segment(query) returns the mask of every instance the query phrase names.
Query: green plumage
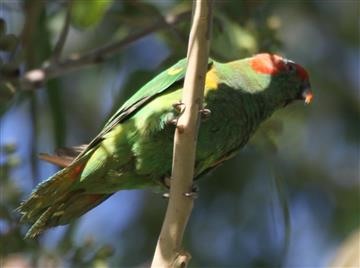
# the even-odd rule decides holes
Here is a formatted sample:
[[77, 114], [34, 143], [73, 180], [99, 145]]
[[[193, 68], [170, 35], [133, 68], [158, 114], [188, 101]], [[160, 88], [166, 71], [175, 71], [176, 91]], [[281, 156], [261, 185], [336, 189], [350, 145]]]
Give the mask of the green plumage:
[[[26, 237], [33, 237], [48, 227], [65, 224], [83, 214], [103, 201], [115, 192], [124, 189], [136, 189], [148, 187], [164, 187], [164, 180], [170, 177], [171, 171], [173, 140], [175, 126], [169, 122], [180, 115], [172, 106], [181, 99], [181, 93], [186, 67], [186, 60], [181, 60], [175, 65], [160, 74], [140, 89], [112, 116], [103, 129], [75, 159], [70, 157], [71, 149], [64, 155], [49, 157], [45, 160], [56, 163], [62, 159], [71, 159], [71, 165], [59, 164], [66, 167], [39, 185], [25, 202], [21, 204], [19, 210], [23, 215], [22, 220], [33, 224]], [[211, 116], [200, 125], [195, 170], [195, 179], [234, 155], [248, 140], [259, 124], [272, 114], [275, 110], [300, 97], [309, 83], [301, 66], [285, 61], [283, 65], [271, 60], [272, 54], [260, 54], [255, 57], [223, 64], [210, 60], [205, 86], [204, 106], [211, 111]], [[268, 74], [260, 67], [271, 64]], [[294, 67], [289, 69], [290, 63]]]

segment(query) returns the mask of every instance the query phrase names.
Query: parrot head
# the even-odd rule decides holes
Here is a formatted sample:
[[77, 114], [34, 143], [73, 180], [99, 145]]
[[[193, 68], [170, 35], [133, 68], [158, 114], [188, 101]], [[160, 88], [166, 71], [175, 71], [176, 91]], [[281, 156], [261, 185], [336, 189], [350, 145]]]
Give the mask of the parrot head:
[[257, 77], [267, 77], [268, 85], [263, 93], [265, 96], [269, 96], [269, 101], [273, 102], [277, 107], [285, 106], [296, 100], [303, 100], [307, 105], [312, 101], [313, 95], [310, 86], [309, 76], [306, 70], [300, 65], [290, 60], [274, 54], [262, 53], [263, 54], [258, 54], [250, 58], [250, 65], [254, 73], [256, 73]]

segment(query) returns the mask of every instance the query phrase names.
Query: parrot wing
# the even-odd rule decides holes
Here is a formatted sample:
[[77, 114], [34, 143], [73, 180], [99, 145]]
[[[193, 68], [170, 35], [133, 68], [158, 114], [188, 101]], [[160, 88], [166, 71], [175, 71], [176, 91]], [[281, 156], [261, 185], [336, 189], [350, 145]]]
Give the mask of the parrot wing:
[[[81, 152], [77, 157], [81, 157], [84, 153], [97, 144], [101, 141], [103, 136], [114, 128], [118, 124], [122, 122], [128, 118], [132, 114], [145, 105], [157, 96], [163, 93], [171, 87], [175, 83], [184, 79], [186, 71], [187, 64], [187, 60], [188, 59], [184, 58], [166, 70], [162, 72], [143, 86], [118, 109], [115, 113], [108, 121], [105, 125], [101, 132], [90, 142], [86, 149]], [[208, 70], [213, 62], [210, 58], [208, 61]]]

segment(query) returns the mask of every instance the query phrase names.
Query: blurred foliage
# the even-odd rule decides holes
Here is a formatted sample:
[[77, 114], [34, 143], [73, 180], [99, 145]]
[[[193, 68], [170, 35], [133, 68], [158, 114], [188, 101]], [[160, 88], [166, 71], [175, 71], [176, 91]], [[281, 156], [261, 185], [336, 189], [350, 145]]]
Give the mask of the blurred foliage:
[[[335, 255], [343, 240], [360, 227], [359, 164], [360, 160], [359, 33], [359, 3], [355, 1], [270, 1], [269, 0], [216, 1], [211, 56], [218, 60], [225, 61], [241, 58], [263, 51], [275, 52], [290, 57], [308, 68], [316, 97], [312, 105], [294, 104], [277, 113], [261, 127], [240, 154], [200, 181], [200, 197], [197, 201], [185, 236], [185, 247], [193, 254], [192, 267], [223, 267], [227, 266], [256, 267], [322, 267], [328, 265]], [[35, 156], [40, 152], [50, 152], [57, 146], [84, 144], [94, 137], [108, 117], [113, 112], [142, 85], [162, 70], [186, 55], [190, 19], [186, 19], [175, 25], [168, 25], [130, 44], [105, 62], [60, 76], [46, 82], [42, 89], [27, 92], [20, 87], [19, 80], [26, 71], [50, 64], [52, 53], [61, 32], [66, 14], [66, 2], [33, 0], [16, 1], [7, 0], [0, 2], [0, 144], [1, 148], [0, 175], [0, 267], [106, 267], [143, 266], [149, 264], [154, 250], [167, 203], [160, 195], [145, 191], [121, 192], [69, 226], [48, 231], [36, 240], [26, 241], [22, 239], [27, 227], [19, 224], [19, 216], [14, 210], [39, 180], [49, 176], [55, 171], [47, 164], [40, 163]], [[158, 21], [191, 9], [191, 1], [95, 1], [73, 0], [71, 23], [62, 58], [92, 50], [138, 32]]]
[[2, 18], [0, 18], [0, 52], [4, 53], [7, 56], [0, 58], [0, 115], [10, 106], [9, 100], [11, 100], [15, 94], [16, 90], [13, 81], [19, 74], [19, 63], [15, 57], [16, 50], [18, 46], [19, 41], [16, 35], [7, 33], [7, 26], [6, 21]]
[[80, 0], [72, 0], [71, 3], [72, 7], [71, 12], [71, 22], [73, 26], [81, 28], [87, 28], [92, 26], [96, 26], [103, 18], [106, 11], [112, 3], [112, 0], [86, 0], [88, 1]]

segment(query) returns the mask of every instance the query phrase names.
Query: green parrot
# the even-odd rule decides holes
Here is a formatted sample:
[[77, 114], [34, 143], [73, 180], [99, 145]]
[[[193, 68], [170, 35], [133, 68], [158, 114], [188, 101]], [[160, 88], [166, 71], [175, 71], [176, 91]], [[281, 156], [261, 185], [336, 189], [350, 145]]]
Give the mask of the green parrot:
[[[102, 130], [88, 145], [63, 149], [55, 156], [43, 155], [42, 158], [64, 168], [37, 186], [28, 199], [20, 205], [19, 210], [22, 214], [21, 220], [32, 224], [25, 237], [34, 237], [47, 228], [67, 224], [98, 205], [119, 190], [162, 187], [168, 189], [171, 173], [174, 131], [176, 127], [174, 123], [181, 113], [176, 104], [181, 100], [183, 82], [186, 70], [187, 60], [183, 59], [148, 82], [121, 106], [119, 110], [111, 117]], [[312, 98], [308, 74], [304, 68], [294, 62], [273, 54], [262, 53], [249, 58], [223, 63], [209, 59], [204, 91], [204, 107], [212, 112], [207, 119], [202, 122], [199, 129], [195, 167], [195, 180], [233, 156], [245, 145], [258, 126], [275, 111], [296, 100], [304, 100], [308, 104]]]

